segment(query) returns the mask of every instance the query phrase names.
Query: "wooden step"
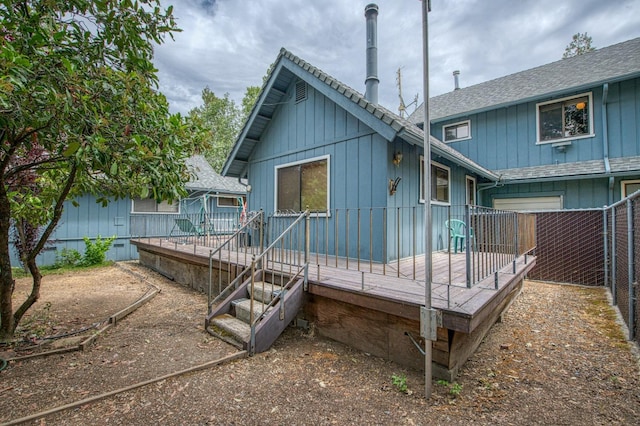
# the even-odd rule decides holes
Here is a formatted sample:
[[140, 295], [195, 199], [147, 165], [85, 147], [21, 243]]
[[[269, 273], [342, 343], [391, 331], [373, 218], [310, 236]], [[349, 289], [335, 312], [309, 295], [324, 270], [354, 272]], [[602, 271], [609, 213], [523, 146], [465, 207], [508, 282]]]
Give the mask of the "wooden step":
[[[256, 301], [260, 301], [268, 304], [282, 291], [282, 287], [268, 282], [260, 281], [254, 283], [254, 297]], [[247, 288], [247, 291], [250, 292], [250, 284]]]
[[[231, 302], [235, 309], [235, 317], [249, 324], [250, 320], [250, 311], [251, 303], [250, 299], [239, 299]], [[256, 300], [254, 300], [253, 307], [254, 316], [254, 320], [264, 312], [267, 308], [267, 304]]]
[[231, 337], [239, 343], [241, 344], [249, 341], [251, 332], [250, 326], [245, 322], [229, 314], [223, 314], [213, 318], [210, 323], [210, 328], [218, 334], [224, 337]]

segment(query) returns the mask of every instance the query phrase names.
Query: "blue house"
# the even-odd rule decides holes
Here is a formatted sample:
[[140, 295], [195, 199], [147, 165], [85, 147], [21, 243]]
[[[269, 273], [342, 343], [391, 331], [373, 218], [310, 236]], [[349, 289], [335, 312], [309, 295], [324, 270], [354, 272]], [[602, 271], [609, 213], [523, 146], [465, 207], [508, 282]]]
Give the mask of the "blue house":
[[[496, 185], [479, 185], [479, 202], [496, 208], [520, 210], [567, 209], [597, 207], [610, 204], [640, 189], [640, 37], [625, 42], [465, 88], [461, 88], [430, 99], [431, 134], [500, 177]], [[410, 122], [423, 126], [423, 105], [409, 117]]]
[[[311, 246], [329, 254], [387, 261], [421, 251], [423, 244], [414, 236], [423, 233], [422, 209], [424, 198], [422, 187], [423, 155], [423, 133], [420, 128], [386, 109], [286, 50], [282, 49], [242, 130], [223, 168], [224, 175], [248, 180], [251, 190], [247, 195], [249, 208], [279, 215], [310, 209], [315, 220]], [[434, 249], [447, 249], [449, 237], [444, 225], [448, 215], [461, 216], [467, 203], [475, 204], [476, 186], [483, 184], [494, 185], [500, 180], [498, 175], [464, 156], [432, 136], [431, 141], [431, 178], [434, 233], [433, 238]], [[354, 237], [337, 244], [347, 234]]]
[[[58, 226], [52, 235], [49, 243], [38, 259], [39, 265], [52, 265], [63, 249], [74, 249], [83, 254], [85, 247], [83, 236], [93, 240], [99, 236], [103, 238], [117, 236], [107, 254], [109, 260], [117, 261], [138, 259], [137, 249], [129, 244], [130, 238], [142, 235], [148, 235], [154, 231], [145, 227], [149, 222], [158, 223], [157, 219], [161, 218], [172, 227], [176, 217], [189, 218], [196, 223], [204, 216], [215, 217], [217, 221], [225, 222], [217, 225], [230, 226], [236, 223], [244, 207], [245, 186], [235, 179], [222, 177], [214, 171], [208, 162], [202, 156], [196, 155], [186, 160], [194, 177], [184, 186], [190, 195], [177, 203], [171, 204], [164, 202], [159, 203], [152, 199], [123, 199], [112, 201], [105, 207], [96, 202], [95, 196], [86, 195], [74, 200], [76, 205], [70, 200], [65, 203], [63, 214]], [[18, 265], [18, 255], [12, 251], [12, 263]], [[152, 216], [154, 221], [146, 220]]]

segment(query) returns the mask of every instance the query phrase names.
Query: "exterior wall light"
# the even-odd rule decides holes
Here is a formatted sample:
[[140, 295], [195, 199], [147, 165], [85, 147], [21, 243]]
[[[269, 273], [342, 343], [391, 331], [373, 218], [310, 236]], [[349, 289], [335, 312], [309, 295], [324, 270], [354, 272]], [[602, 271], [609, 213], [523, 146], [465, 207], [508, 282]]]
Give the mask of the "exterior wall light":
[[393, 164], [397, 167], [401, 163], [403, 156], [404, 155], [400, 152], [395, 152], [393, 158]]

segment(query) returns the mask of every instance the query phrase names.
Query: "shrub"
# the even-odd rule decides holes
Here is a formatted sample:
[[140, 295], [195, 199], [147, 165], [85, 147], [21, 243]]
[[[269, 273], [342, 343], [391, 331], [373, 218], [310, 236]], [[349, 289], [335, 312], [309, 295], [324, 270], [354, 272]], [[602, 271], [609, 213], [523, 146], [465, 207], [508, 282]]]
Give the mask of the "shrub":
[[85, 252], [82, 258], [81, 263], [82, 266], [89, 266], [103, 264], [106, 258], [106, 254], [116, 237], [115, 235], [110, 238], [102, 239], [100, 235], [98, 235], [93, 243], [88, 237], [83, 237], [85, 244]]
[[74, 249], [70, 249], [64, 248], [60, 251], [56, 251], [56, 259], [53, 267], [57, 269], [65, 267], [74, 267], [79, 265], [81, 261], [82, 257], [80, 253]]

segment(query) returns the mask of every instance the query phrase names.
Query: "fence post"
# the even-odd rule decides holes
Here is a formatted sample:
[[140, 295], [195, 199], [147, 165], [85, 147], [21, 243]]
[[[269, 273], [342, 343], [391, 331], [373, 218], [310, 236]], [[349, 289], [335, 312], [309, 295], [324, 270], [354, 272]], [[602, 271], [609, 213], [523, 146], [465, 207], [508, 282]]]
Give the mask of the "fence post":
[[634, 340], [635, 336], [634, 301], [635, 301], [634, 294], [634, 283], [635, 279], [634, 274], [634, 257], [633, 224], [633, 208], [631, 199], [627, 199], [627, 239], [628, 263], [627, 261], [628, 271], [628, 320], [629, 340]]
[[465, 208], [465, 250], [466, 278], [466, 282], [467, 288], [471, 288], [471, 256], [470, 251], [471, 247], [470, 238], [470, 205], [466, 203]]
[[611, 281], [612, 299], [613, 305], [617, 305], [617, 256], [616, 249], [617, 251], [616, 234], [616, 228], [615, 207], [611, 207], [611, 244], [612, 242], [611, 251]]
[[309, 262], [310, 242], [310, 213], [308, 208], [306, 212], [305, 225], [305, 246], [304, 261], [305, 265], [304, 278], [304, 282], [303, 287], [305, 291], [308, 291], [308, 266]]
[[603, 209], [603, 243], [604, 251], [603, 255], [604, 259], [604, 287], [610, 286], [609, 277], [609, 264], [608, 259], [609, 255], [608, 250], [608, 238], [609, 240], [608, 231], [607, 209], [606, 206]]

